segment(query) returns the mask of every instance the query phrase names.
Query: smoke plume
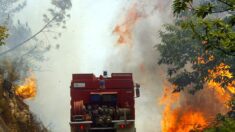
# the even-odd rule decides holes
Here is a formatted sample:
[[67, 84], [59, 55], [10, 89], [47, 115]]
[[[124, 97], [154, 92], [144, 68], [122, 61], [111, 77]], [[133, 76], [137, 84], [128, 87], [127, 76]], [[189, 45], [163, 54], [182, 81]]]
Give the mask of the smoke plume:
[[114, 27], [114, 31], [113, 33], [117, 38], [117, 45], [112, 49], [113, 53], [108, 59], [109, 65], [107, 65], [107, 69], [110, 69], [110, 71], [121, 72], [133, 72], [135, 82], [141, 83], [141, 97], [136, 99], [136, 127], [138, 132], [148, 131], [149, 132], [157, 132], [161, 131], [160, 121], [161, 119], [161, 110], [158, 106], [158, 100], [162, 92], [162, 78], [164, 75], [161, 68], [157, 66], [158, 56], [158, 52], [156, 48], [154, 48], [156, 44], [160, 42], [160, 38], [158, 37], [158, 33], [164, 23], [171, 23], [171, 18], [170, 1], [160, 1], [152, 0], [148, 1], [135, 1], [129, 4], [124, 11], [121, 18]]

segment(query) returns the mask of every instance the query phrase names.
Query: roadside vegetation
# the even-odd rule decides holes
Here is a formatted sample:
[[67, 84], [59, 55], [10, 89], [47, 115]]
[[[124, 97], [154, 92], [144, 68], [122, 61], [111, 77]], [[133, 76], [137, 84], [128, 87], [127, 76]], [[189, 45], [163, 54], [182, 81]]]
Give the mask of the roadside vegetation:
[[174, 24], [168, 24], [164, 26], [164, 30], [160, 31], [161, 42], [157, 47], [162, 57], [158, 61], [159, 65], [167, 65], [168, 79], [175, 87], [172, 93], [176, 93], [186, 91], [193, 95], [204, 88], [208, 84], [216, 84], [218, 88], [222, 89], [229, 92], [231, 99], [228, 104], [230, 110], [224, 115], [218, 113], [218, 116], [203, 131], [210, 132], [231, 132], [235, 130], [235, 104], [234, 100], [235, 94], [235, 24], [235, 0], [174, 0], [172, 6], [175, 17]]

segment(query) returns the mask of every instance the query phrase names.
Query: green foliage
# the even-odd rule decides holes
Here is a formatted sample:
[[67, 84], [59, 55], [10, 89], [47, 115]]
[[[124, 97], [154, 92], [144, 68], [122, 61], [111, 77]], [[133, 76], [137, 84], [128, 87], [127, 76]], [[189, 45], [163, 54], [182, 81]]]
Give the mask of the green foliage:
[[7, 30], [5, 27], [1, 26], [0, 27], [0, 46], [4, 45], [5, 44], [4, 40], [8, 37]]
[[[235, 52], [235, 35], [234, 28], [235, 19], [234, 15], [227, 14], [228, 17], [220, 18], [213, 17], [209, 17], [209, 15], [218, 10], [221, 11], [221, 9], [227, 9], [228, 5], [224, 4], [221, 8], [218, 8], [218, 4], [211, 2], [204, 3], [196, 7], [191, 6], [193, 5], [192, 1], [175, 0], [173, 4], [175, 14], [176, 12], [180, 13], [184, 10], [191, 9], [188, 13], [181, 14], [176, 21], [174, 25], [165, 25], [165, 32], [161, 31], [160, 34], [162, 41], [160, 45], [158, 45], [158, 50], [160, 51], [161, 57], [158, 64], [164, 64], [168, 66], [168, 74], [169, 76], [168, 80], [172, 83], [178, 87], [172, 92], [178, 92], [190, 86], [189, 93], [194, 94], [198, 90], [202, 89], [205, 82], [212, 80], [220, 83], [222, 87], [226, 88], [227, 85], [232, 82], [235, 78], [233, 76], [232, 78], [220, 76], [212, 79], [209, 75], [209, 70], [214, 69], [222, 63], [230, 66], [229, 72], [235, 75], [235, 57], [233, 56]], [[186, 4], [186, 8], [182, 7]], [[231, 2], [228, 4], [234, 4]]]
[[[217, 66], [222, 62], [232, 67], [235, 67], [235, 57], [231, 56], [226, 56], [220, 52], [216, 50], [211, 50], [205, 51], [205, 46], [198, 37], [192, 38], [193, 31], [188, 28], [186, 29], [181, 27], [183, 21], [179, 21], [174, 25], [165, 25], [165, 31], [160, 31], [160, 36], [162, 40], [160, 44], [157, 47], [160, 52], [161, 57], [159, 60], [158, 64], [164, 64], [168, 66], [168, 73], [169, 77], [168, 80], [172, 83], [177, 86], [174, 92], [178, 92], [190, 86], [191, 86], [190, 93], [193, 94], [198, 90], [202, 89], [205, 82], [211, 80], [208, 71], [215, 68]], [[225, 88], [229, 82], [233, 81], [235, 77], [231, 78], [219, 76], [212, 80], [216, 82], [221, 82], [221, 86]], [[195, 31], [200, 33], [204, 29], [196, 28], [195, 27]], [[196, 18], [189, 21], [201, 21]], [[234, 69], [229, 69], [231, 73], [235, 73]], [[203, 59], [203, 64], [200, 60], [200, 58]], [[210, 58], [213, 56], [213, 59]]]
[[213, 13], [212, 12], [213, 5], [210, 3], [206, 4], [208, 5], [203, 5], [199, 7], [198, 6], [195, 10], [195, 14], [199, 17], [205, 18], [209, 13]]
[[204, 130], [204, 132], [234, 132], [235, 128], [235, 119], [227, 117], [224, 118], [224, 119], [218, 122], [218, 125], [213, 126]]
[[[225, 53], [235, 53], [235, 33], [231, 25], [226, 23], [222, 20], [218, 19], [210, 20], [204, 20], [199, 18], [197, 22], [192, 22], [192, 21], [185, 24], [184, 23], [184, 28], [188, 28], [187, 27], [192, 29], [194, 36], [196, 36], [202, 41], [206, 41], [206, 43], [204, 46], [205, 50], [209, 50], [208, 49], [212, 50], [216, 49], [221, 51]], [[195, 31], [195, 29], [201, 29], [201, 32]]]
[[192, 0], [174, 0], [173, 3], [173, 7], [175, 15], [176, 14], [180, 13], [182, 10], [186, 10], [187, 8], [187, 4], [192, 2]]
[[[205, 50], [218, 50], [225, 54], [235, 56], [235, 18], [234, 14], [235, 8], [235, 1], [233, 0], [218, 0], [205, 2], [201, 4], [193, 4], [193, 1], [183, 0], [174, 0], [173, 4], [173, 8], [174, 14], [180, 14], [185, 11], [189, 9], [191, 10], [189, 10], [194, 16], [198, 17], [198, 21], [192, 21], [184, 25], [189, 25], [187, 26], [183, 26], [184, 28], [188, 28], [192, 30], [194, 35], [192, 36], [195, 37], [195, 36], [200, 40], [206, 42]], [[198, 28], [203, 29], [198, 32], [194, 30]], [[189, 15], [186, 17], [190, 19]]]

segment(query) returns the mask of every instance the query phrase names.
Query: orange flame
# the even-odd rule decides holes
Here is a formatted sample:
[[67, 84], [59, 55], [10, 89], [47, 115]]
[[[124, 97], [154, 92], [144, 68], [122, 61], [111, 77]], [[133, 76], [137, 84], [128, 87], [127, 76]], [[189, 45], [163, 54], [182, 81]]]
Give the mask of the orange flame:
[[[209, 77], [208, 81], [206, 85], [204, 85], [204, 89], [199, 91], [194, 95], [189, 94], [186, 90], [179, 93], [172, 93], [172, 90], [176, 87], [169, 84], [170, 83], [166, 83], [164, 88], [163, 95], [160, 101], [160, 104], [164, 105], [163, 117], [161, 123], [163, 132], [188, 132], [192, 130], [196, 130], [201, 131], [209, 125], [214, 119], [218, 113], [224, 114], [230, 110], [227, 104], [231, 99], [233, 94], [235, 93], [235, 81], [229, 84], [227, 88], [222, 88], [221, 83], [212, 80], [218, 77], [218, 76], [222, 77], [221, 81], [225, 81], [223, 78], [227, 77], [228, 78], [232, 78], [233, 76], [229, 70], [229, 66], [223, 63], [221, 63], [213, 69], [208, 71]], [[202, 59], [199, 59], [201, 63]]]
[[209, 56], [208, 60], [206, 60], [202, 57], [198, 56], [200, 57], [197, 57], [197, 62], [200, 64], [205, 64], [209, 62], [214, 60], [215, 59], [214, 56], [210, 55], [212, 56]]
[[145, 73], [145, 67], [144, 63], [141, 63], [139, 66], [139, 68], [141, 72], [141, 73]]
[[[176, 88], [174, 87], [176, 86], [168, 86], [170, 85], [169, 83], [165, 83], [166, 87], [164, 89], [164, 93], [160, 101], [160, 104], [165, 105], [165, 109], [164, 109], [162, 121], [161, 120], [162, 130], [164, 132], [188, 132], [191, 130], [195, 129], [200, 130], [207, 125], [207, 121], [204, 116], [203, 113], [196, 109], [193, 109], [193, 107], [189, 105], [188, 106], [180, 101], [182, 97], [181, 95], [180, 97], [180, 93], [172, 93], [172, 89]], [[182, 107], [183, 104], [186, 107]]]
[[30, 76], [25, 79], [25, 80], [24, 84], [20, 86], [17, 87], [15, 91], [16, 95], [17, 95], [22, 98], [25, 99], [27, 99], [32, 98], [36, 96], [36, 77], [33, 75]]
[[162, 131], [165, 132], [188, 132], [191, 130], [202, 130], [207, 124], [207, 122], [204, 116], [201, 112], [193, 111], [187, 111], [186, 113], [182, 113], [182, 115], [180, 115], [178, 114], [180, 109], [177, 109], [173, 111], [167, 107], [167, 108], [164, 114], [167, 112], [170, 112], [166, 114], [169, 115], [167, 116], [163, 119], [161, 123], [162, 123]]
[[231, 67], [223, 63], [220, 63], [219, 66], [216, 67], [212, 70], [208, 70], [208, 72], [210, 76], [208, 76], [212, 79], [214, 79], [219, 76], [224, 77], [232, 78], [233, 76], [231, 72], [229, 70], [230, 68]]
[[235, 86], [234, 88], [235, 84], [235, 81], [232, 81], [232, 83], [228, 84], [227, 88], [229, 92], [232, 92], [230, 93], [235, 94]]
[[[229, 78], [229, 79], [233, 78], [233, 76], [231, 72], [229, 70], [230, 68], [231, 67], [223, 63], [220, 63], [218, 66], [211, 70], [208, 70], [209, 76], [209, 77], [211, 80], [208, 81], [208, 87], [210, 88], [214, 88], [219, 94], [221, 99], [219, 100], [224, 100], [229, 101], [231, 98], [231, 94], [234, 94], [235, 92], [235, 81], [233, 81], [230, 83], [227, 84], [229, 85], [225, 88], [222, 87], [222, 84], [225, 80], [225, 78]], [[220, 82], [216, 82], [212, 80], [212, 79], [216, 79], [217, 77], [221, 77], [221, 81]]]
[[124, 20], [125, 21], [120, 24], [116, 25], [113, 31], [113, 33], [115, 33], [119, 36], [117, 41], [119, 45], [120, 44], [131, 44], [132, 36], [132, 32], [137, 21], [141, 16], [138, 12], [135, 4], [133, 7], [129, 9], [127, 14]]

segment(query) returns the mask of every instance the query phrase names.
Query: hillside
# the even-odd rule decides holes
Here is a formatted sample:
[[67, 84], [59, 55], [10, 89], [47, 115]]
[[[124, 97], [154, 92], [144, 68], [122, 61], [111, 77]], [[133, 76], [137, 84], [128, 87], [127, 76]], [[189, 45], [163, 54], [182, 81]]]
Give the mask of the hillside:
[[23, 102], [24, 98], [18, 94], [16, 94], [16, 86], [12, 83], [3, 78], [3, 74], [1, 74], [0, 79], [0, 132], [48, 132], [48, 130], [44, 127], [42, 123], [37, 120], [35, 116], [31, 112], [28, 105]]

